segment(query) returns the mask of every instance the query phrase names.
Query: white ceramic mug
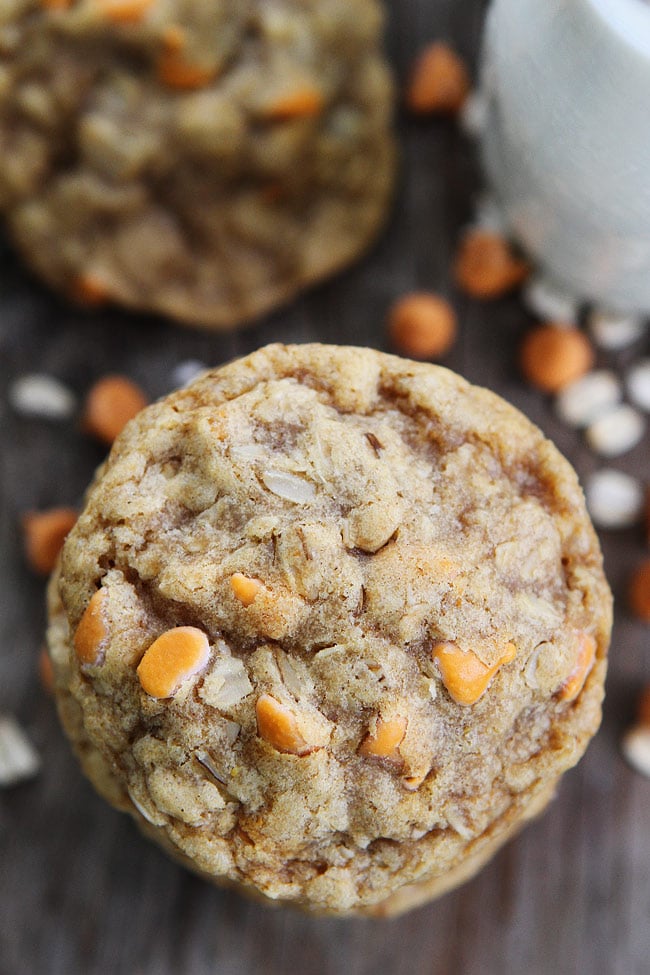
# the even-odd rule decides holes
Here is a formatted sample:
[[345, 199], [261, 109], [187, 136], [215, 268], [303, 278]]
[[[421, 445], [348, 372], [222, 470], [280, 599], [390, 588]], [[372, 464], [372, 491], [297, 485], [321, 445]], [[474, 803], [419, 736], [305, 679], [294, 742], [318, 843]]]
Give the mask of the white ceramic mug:
[[650, 312], [650, 3], [646, 0], [493, 0], [486, 26], [482, 82], [487, 100], [487, 117], [481, 145], [487, 175], [510, 232], [560, 287], [581, 298], [615, 311]]

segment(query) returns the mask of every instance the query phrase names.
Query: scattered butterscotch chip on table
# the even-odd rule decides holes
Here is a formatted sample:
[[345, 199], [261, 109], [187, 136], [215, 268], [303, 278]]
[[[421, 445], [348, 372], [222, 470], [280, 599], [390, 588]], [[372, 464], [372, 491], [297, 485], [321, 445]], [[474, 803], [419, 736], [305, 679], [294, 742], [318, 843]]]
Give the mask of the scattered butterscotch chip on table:
[[67, 506], [38, 511], [31, 511], [24, 514], [22, 520], [25, 554], [28, 564], [37, 574], [48, 575], [54, 569], [58, 556], [66, 537], [73, 527], [77, 519], [77, 511]]
[[453, 276], [460, 289], [472, 297], [482, 300], [489, 300], [499, 298], [518, 287], [528, 276], [530, 269], [526, 261], [516, 256], [507, 240], [499, 234], [489, 230], [477, 228], [465, 233], [462, 238], [454, 261]]
[[92, 487], [49, 586], [49, 641], [59, 713], [85, 769], [98, 790], [180, 860], [209, 878], [314, 912], [384, 916], [412, 908], [467, 879], [554, 795], [559, 777], [578, 761], [599, 724], [612, 602], [596, 539], [574, 471], [542, 433], [506, 402], [443, 368], [360, 348], [274, 345], [200, 376], [195, 382], [150, 406], [118, 436]]
[[85, 430], [103, 442], [111, 445], [128, 421], [147, 405], [147, 400], [143, 392], [132, 380], [120, 375], [107, 375], [98, 380], [92, 387], [86, 397], [83, 414], [83, 425]]
[[525, 379], [538, 389], [548, 393], [557, 393], [586, 374], [594, 363], [594, 351], [586, 335], [577, 328], [558, 327], [551, 324], [544, 324], [531, 329], [524, 338], [520, 351], [520, 366]]
[[54, 691], [54, 674], [52, 662], [46, 647], [42, 647], [38, 657], [38, 674], [42, 688], [49, 695], [53, 695]]
[[639, 564], [634, 569], [629, 582], [628, 595], [629, 606], [635, 616], [644, 622], [650, 623], [650, 560], [645, 560]]
[[470, 78], [466, 64], [457, 52], [449, 45], [440, 41], [435, 41], [425, 47], [419, 54], [416, 59], [407, 82], [404, 99], [408, 110], [417, 115], [440, 114], [455, 114], [462, 109], [470, 90]]
[[457, 330], [457, 322], [454, 310], [450, 303], [443, 297], [429, 292], [413, 292], [402, 297], [395, 302], [390, 309], [388, 319], [388, 329], [389, 337], [396, 350], [402, 354], [417, 359], [436, 359], [445, 355], [454, 343]]

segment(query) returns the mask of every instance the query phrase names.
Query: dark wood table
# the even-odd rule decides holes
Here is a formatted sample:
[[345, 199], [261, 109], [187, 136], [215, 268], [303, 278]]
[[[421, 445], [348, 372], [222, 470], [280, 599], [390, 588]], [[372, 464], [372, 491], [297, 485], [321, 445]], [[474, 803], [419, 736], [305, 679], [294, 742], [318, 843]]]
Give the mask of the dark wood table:
[[[41, 753], [44, 768], [37, 779], [0, 793], [0, 975], [242, 975], [248, 973], [316, 975], [647, 975], [650, 971], [650, 782], [630, 771], [619, 756], [619, 737], [631, 717], [638, 688], [650, 678], [648, 628], [630, 618], [624, 601], [625, 577], [645, 552], [640, 531], [604, 534], [606, 565], [618, 602], [604, 723], [581, 765], [566, 777], [550, 810], [499, 854], [479, 877], [436, 903], [391, 922], [310, 919], [290, 910], [272, 910], [212, 887], [179, 868], [140, 836], [132, 822], [100, 801], [82, 777], [59, 728], [53, 705], [38, 685], [37, 660], [44, 629], [43, 584], [28, 571], [22, 558], [19, 519], [23, 510], [77, 502], [103, 452], [73, 425], [16, 417], [7, 407], [6, 384], [24, 372], [41, 371], [61, 378], [81, 395], [95, 378], [111, 370], [129, 373], [154, 398], [169, 391], [173, 365], [192, 357], [214, 365], [273, 340], [347, 342], [385, 348], [384, 317], [391, 299], [417, 286], [451, 293], [462, 323], [461, 337], [445, 364], [514, 401], [554, 439], [583, 476], [598, 463], [577, 434], [560, 426], [544, 398], [523, 386], [516, 373], [515, 349], [530, 321], [516, 297], [483, 306], [452, 291], [448, 269], [460, 228], [468, 221], [480, 180], [474, 150], [451, 122], [400, 119], [401, 178], [390, 226], [368, 258], [344, 275], [316, 289], [291, 306], [237, 334], [211, 335], [113, 311], [91, 314], [68, 307], [36, 283], [5, 244], [0, 249], [0, 534], [0, 710], [16, 714]], [[481, 0], [406, 0], [391, 5], [387, 48], [401, 80], [421, 43], [440, 36], [453, 41], [475, 66], [485, 3]], [[644, 443], [614, 465], [650, 479], [648, 437]]]

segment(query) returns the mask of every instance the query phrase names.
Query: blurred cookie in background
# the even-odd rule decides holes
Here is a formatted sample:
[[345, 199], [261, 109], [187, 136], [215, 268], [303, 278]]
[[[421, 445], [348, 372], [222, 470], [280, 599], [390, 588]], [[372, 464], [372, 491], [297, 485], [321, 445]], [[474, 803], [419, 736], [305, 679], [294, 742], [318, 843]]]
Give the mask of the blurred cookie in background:
[[28, 262], [54, 287], [88, 305], [112, 302], [210, 328], [234, 327], [275, 307], [359, 257], [374, 238], [385, 215], [393, 179], [395, 155], [391, 131], [392, 83], [381, 52], [382, 12], [375, 0], [310, 0], [306, 3], [209, 0], [17, 0], [0, 11], [0, 200], [11, 236]]

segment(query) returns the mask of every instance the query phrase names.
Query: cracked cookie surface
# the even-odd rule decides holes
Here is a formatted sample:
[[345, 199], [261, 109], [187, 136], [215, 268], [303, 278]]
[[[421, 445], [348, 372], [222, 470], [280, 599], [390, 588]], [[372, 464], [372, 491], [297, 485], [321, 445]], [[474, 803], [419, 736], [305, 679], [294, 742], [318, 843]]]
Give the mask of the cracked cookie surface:
[[387, 209], [396, 162], [392, 132], [392, 82], [380, 49], [383, 14], [374, 0], [24, 0], [12, 0], [0, 9], [0, 200], [10, 232], [25, 257], [49, 283], [88, 305], [111, 301], [207, 327], [229, 327], [260, 315], [357, 258], [375, 237]]
[[68, 540], [50, 590], [50, 645], [62, 718], [87, 773], [101, 792], [186, 863], [212, 878], [318, 911], [388, 913], [410, 907], [469, 874], [548, 798], [559, 776], [578, 760], [598, 725], [612, 604], [598, 546], [574, 471], [541, 432], [506, 402], [445, 370], [362, 349], [307, 345], [271, 346], [214, 371], [138, 414], [119, 438], [89, 492], [86, 507]]

